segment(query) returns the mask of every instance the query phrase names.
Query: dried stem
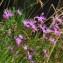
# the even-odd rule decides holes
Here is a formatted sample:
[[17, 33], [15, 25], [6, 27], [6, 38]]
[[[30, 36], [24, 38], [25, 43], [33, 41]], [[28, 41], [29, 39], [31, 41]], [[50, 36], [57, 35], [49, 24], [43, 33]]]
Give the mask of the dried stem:
[[1, 6], [4, 0], [3, 0], [0, 2], [0, 6]]
[[56, 14], [63, 9], [63, 7], [61, 8], [57, 11], [51, 16], [45, 21], [47, 21], [52, 18], [52, 16]]
[[54, 49], [58, 40], [60, 37], [58, 37], [57, 40], [56, 40], [54, 45], [53, 45], [48, 58], [47, 57], [46, 61], [42, 62], [44, 63], [48, 63], [49, 60]]

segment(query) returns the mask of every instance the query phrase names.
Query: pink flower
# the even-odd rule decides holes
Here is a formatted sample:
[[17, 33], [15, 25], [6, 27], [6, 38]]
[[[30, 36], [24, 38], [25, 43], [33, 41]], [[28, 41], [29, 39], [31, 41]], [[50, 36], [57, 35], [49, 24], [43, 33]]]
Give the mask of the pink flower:
[[23, 15], [22, 14], [19, 9], [16, 11], [19, 15]]
[[58, 25], [59, 24], [55, 24], [53, 27], [54, 30], [59, 30], [60, 29]]
[[50, 26], [52, 28], [56, 23], [56, 22], [53, 18], [53, 20]]
[[58, 22], [63, 23], [63, 20], [60, 18], [59, 17], [58, 13], [57, 15], [56, 13], [55, 18]]
[[24, 45], [22, 46], [24, 50], [27, 50], [28, 48], [28, 46], [26, 45]]
[[52, 45], [56, 44], [55, 43], [55, 40], [51, 37], [49, 39]]
[[31, 52], [32, 50], [32, 54], [35, 54], [36, 53], [35, 49], [31, 48], [28, 48]]
[[33, 19], [29, 19], [29, 23], [31, 27], [34, 32], [37, 31], [37, 28], [35, 24], [36, 23]]
[[26, 59], [30, 59], [31, 61], [32, 57], [31, 54], [28, 52], [26, 56]]
[[16, 39], [16, 43], [19, 47], [22, 41], [21, 39], [17, 37]]
[[43, 52], [46, 53], [46, 49], [43, 49]]
[[44, 15], [44, 13], [43, 13], [39, 16], [38, 16], [33, 17], [39, 21], [37, 22], [43, 23], [44, 23], [44, 22], [46, 19]]
[[32, 28], [33, 32], [38, 31], [36, 26], [34, 25], [30, 28]]
[[35, 32], [36, 30], [37, 32], [37, 26], [36, 28], [35, 21], [32, 19], [28, 19], [30, 20], [24, 20], [22, 21], [25, 27], [30, 28]]
[[7, 48], [12, 51], [14, 49], [12, 48], [14, 47], [10, 46]]
[[51, 29], [47, 28], [46, 31], [46, 33], [50, 33], [53, 32]]
[[46, 30], [47, 27], [46, 24], [43, 24], [42, 26], [42, 30]]
[[8, 48], [12, 53], [13, 55], [14, 53], [13, 46], [9, 46]]
[[20, 34], [17, 36], [21, 39], [25, 38]]
[[23, 23], [25, 27], [30, 28], [29, 21], [27, 20], [23, 20], [22, 23]]
[[56, 14], [55, 17], [52, 17], [52, 20], [56, 22], [63, 23], [63, 19], [60, 18], [58, 14]]
[[34, 62], [31, 58], [30, 63], [34, 63]]
[[43, 34], [43, 38], [47, 40], [48, 38], [45, 34], [44, 32]]
[[40, 29], [42, 29], [42, 24], [41, 24], [37, 27]]
[[60, 36], [60, 31], [58, 30], [60, 30], [58, 25], [56, 24], [53, 26], [54, 32], [55, 35]]
[[46, 53], [44, 56], [47, 58], [50, 56]]
[[24, 38], [20, 33], [18, 36], [14, 36], [14, 38], [16, 42], [16, 43], [19, 47], [22, 41], [23, 38], [24, 40]]
[[19, 47], [22, 41], [19, 37], [15, 36], [14, 37], [14, 38], [16, 42], [16, 43]]
[[10, 11], [12, 10], [6, 10], [5, 8], [3, 16], [6, 20], [7, 19], [12, 16], [14, 16], [14, 14]]
[[54, 33], [55, 35], [60, 36], [61, 32], [60, 34], [60, 31], [55, 30]]

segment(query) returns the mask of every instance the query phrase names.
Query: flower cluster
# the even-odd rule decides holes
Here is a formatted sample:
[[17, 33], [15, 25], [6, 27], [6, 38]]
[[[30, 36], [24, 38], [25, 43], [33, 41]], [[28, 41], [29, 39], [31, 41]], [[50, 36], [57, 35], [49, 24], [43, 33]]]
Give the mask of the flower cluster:
[[[3, 18], [7, 19], [12, 16], [14, 16], [14, 14], [10, 11], [12, 10], [7, 10], [6, 8], [3, 13]], [[22, 15], [22, 14], [19, 9], [15, 11], [17, 12], [16, 13], [20, 15]]]
[[27, 56], [26, 54], [26, 59], [30, 60], [30, 63], [34, 63], [33, 58], [32, 60], [32, 56], [28, 50]]
[[[34, 19], [23, 20], [22, 23], [23, 21], [24, 26], [28, 28], [32, 28], [32, 29], [34, 32], [39, 30], [40, 25], [42, 25], [46, 19], [44, 15], [44, 13], [43, 13], [39, 16], [35, 16]], [[39, 20], [37, 21], [33, 20], [35, 19]], [[41, 24], [38, 24], [39, 23]]]
[[17, 52], [15, 51], [13, 46], [9, 46], [8, 48], [15, 57], [18, 53], [18, 50]]
[[22, 45], [22, 48], [27, 51], [31, 51], [34, 55], [35, 51], [34, 49], [29, 47], [26, 45]]
[[61, 32], [60, 34], [60, 28], [58, 24], [58, 22], [61, 23], [63, 23], [63, 19], [59, 18], [60, 17], [56, 14], [54, 18], [54, 16], [50, 19], [53, 19], [51, 21], [53, 22], [49, 25], [51, 26], [47, 26], [45, 23], [47, 20], [45, 16], [44, 17], [44, 13], [43, 13], [39, 16], [35, 16], [34, 19], [23, 20], [22, 23], [23, 21], [24, 26], [28, 28], [32, 28], [33, 31], [36, 32], [34, 31], [39, 31], [39, 30], [43, 32], [43, 36], [42, 34], [43, 38], [44, 38], [48, 40], [50, 40], [50, 41], [54, 46], [55, 41], [53, 37], [52, 39], [52, 36], [49, 36], [48, 38], [47, 34], [49, 33], [53, 34], [57, 36], [60, 36]]
[[35, 21], [32, 19], [28, 19], [30, 20], [24, 20], [22, 21], [25, 27], [26, 26], [28, 28], [32, 28], [32, 29], [34, 32], [37, 31], [37, 26], [36, 28]]
[[14, 36], [14, 38], [16, 42], [16, 43], [19, 47], [21, 43], [24, 38], [20, 33], [18, 36]]
[[[22, 41], [24, 38], [20, 33], [18, 36], [14, 36], [14, 38], [16, 42], [16, 43], [19, 47], [20, 45], [21, 44], [23, 49], [27, 51], [26, 59], [30, 60], [30, 63], [34, 63], [33, 58], [32, 60], [32, 55], [30, 53], [31, 50], [32, 54], [36, 53], [35, 52], [35, 50], [31, 48], [26, 45], [22, 45], [21, 43]], [[13, 47], [9, 47], [10, 51], [12, 48]], [[16, 53], [15, 52], [15, 54], [16, 54]]]
[[[35, 51], [35, 50], [31, 48], [26, 45], [22, 45], [23, 49], [27, 51], [26, 59], [27, 59], [31, 62], [29, 63], [34, 63], [33, 58], [32, 60], [32, 55], [33, 53], [34, 55]], [[30, 53], [31, 53], [32, 53], [31, 55]], [[30, 52], [30, 51], [31, 51], [32, 52]]]
[[45, 48], [43, 49], [44, 57], [46, 58], [50, 57], [49, 56]]
[[[63, 19], [61, 19], [57, 14], [51, 18], [51, 20], [52, 22], [51, 23], [50, 26], [47, 26], [47, 24], [44, 23], [47, 21], [46, 17], [44, 16], [44, 13], [41, 14], [41, 15], [38, 16], [38, 15], [34, 17], [34, 19], [25, 19], [25, 20], [22, 20], [22, 22], [25, 27], [32, 30], [32, 32], [36, 32], [37, 31], [37, 32], [40, 32], [41, 31], [42, 32], [42, 36], [44, 39], [49, 40], [51, 44], [53, 45], [55, 44], [55, 40], [52, 35], [54, 35], [54, 36], [60, 36], [62, 34], [60, 33], [60, 28], [59, 26], [58, 23], [63, 23]], [[24, 39], [24, 37], [20, 34], [16, 36], [14, 36], [14, 38], [16, 43], [19, 46], [22, 45], [22, 48], [26, 51], [27, 51], [26, 59], [28, 59], [30, 61], [30, 63], [34, 63], [33, 59], [32, 59], [32, 54], [34, 54], [35, 53], [35, 50], [27, 46], [27, 45], [23, 45], [21, 44]], [[15, 15], [11, 12], [11, 10], [4, 10], [4, 13], [3, 16], [5, 19], [8, 19], [10, 17]], [[44, 57], [47, 58], [49, 57], [49, 54], [48, 54], [46, 49], [43, 49]], [[15, 11], [17, 12], [17, 14], [22, 15], [22, 14], [19, 9]], [[13, 51], [13, 47], [12, 46], [9, 46], [9, 50]], [[10, 29], [8, 31], [9, 36], [11, 34], [11, 30]], [[48, 36], [47, 34], [52, 34]], [[33, 53], [31, 54], [31, 53]], [[31, 52], [30, 52], [31, 51]], [[17, 54], [17, 53], [16, 53]]]

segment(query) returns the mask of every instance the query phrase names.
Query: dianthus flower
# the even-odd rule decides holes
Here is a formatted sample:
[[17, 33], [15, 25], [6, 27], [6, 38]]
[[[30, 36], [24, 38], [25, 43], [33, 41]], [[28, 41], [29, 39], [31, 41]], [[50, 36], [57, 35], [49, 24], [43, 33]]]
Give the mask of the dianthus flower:
[[60, 30], [58, 25], [56, 23], [53, 27], [54, 31], [54, 34], [60, 36], [60, 31], [58, 30]]
[[28, 50], [28, 46], [26, 45], [24, 45], [22, 46], [24, 50]]
[[30, 28], [29, 21], [30, 20], [23, 20], [22, 23], [23, 23], [25, 27]]
[[32, 55], [28, 52], [26, 56], [26, 60], [27, 59], [31, 60], [32, 59]]
[[12, 10], [6, 10], [5, 8], [3, 16], [6, 20], [7, 19], [12, 16], [14, 16], [14, 14], [10, 11]]
[[17, 36], [21, 39], [25, 38], [20, 34]]
[[22, 14], [19, 9], [15, 11], [20, 15], [22, 15]]
[[29, 23], [31, 27], [34, 31], [37, 31], [37, 26], [36, 28], [35, 21], [32, 19], [30, 19]]
[[17, 36], [16, 38], [15, 41], [16, 39], [16, 43], [19, 47], [21, 45], [19, 44], [23, 41], [19, 38]]
[[32, 19], [28, 19], [30, 20], [24, 20], [22, 21], [25, 27], [30, 28], [35, 32], [36, 30], [37, 32], [37, 26], [36, 28], [35, 21]]
[[33, 17], [39, 21], [37, 22], [43, 23], [44, 23], [44, 22], [46, 19], [44, 15], [44, 13], [43, 13], [39, 16], [38, 16]]
[[30, 63], [34, 63], [34, 62], [31, 58]]
[[10, 46], [7, 48], [12, 51], [14, 49], [12, 48], [14, 47]]
[[59, 23], [63, 23], [63, 21], [59, 16], [57, 13], [55, 16], [56, 21], [61, 22]]
[[44, 56], [47, 58], [50, 56], [46, 53]]
[[46, 53], [46, 49], [43, 49], [43, 53]]
[[51, 37], [49, 39], [52, 45], [56, 44], [55, 43], [55, 40]]
[[14, 36], [14, 38], [16, 42], [16, 43], [19, 47], [22, 41], [23, 37], [20, 33], [18, 36]]

